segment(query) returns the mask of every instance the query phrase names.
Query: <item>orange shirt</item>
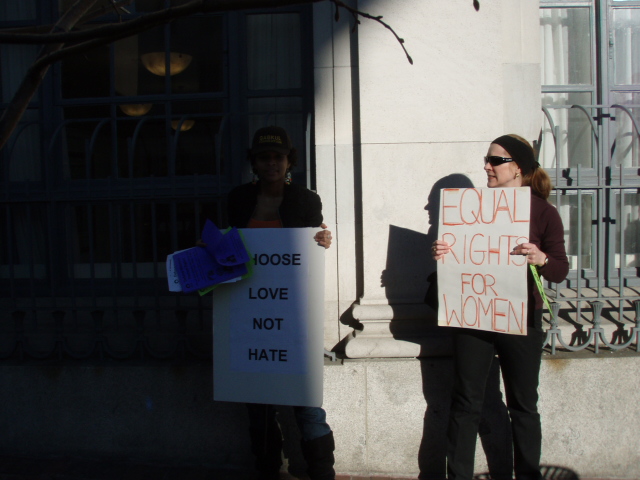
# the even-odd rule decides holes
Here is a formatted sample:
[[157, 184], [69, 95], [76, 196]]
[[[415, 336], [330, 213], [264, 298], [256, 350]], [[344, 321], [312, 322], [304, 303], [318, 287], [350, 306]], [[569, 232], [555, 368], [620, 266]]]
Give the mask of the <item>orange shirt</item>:
[[282, 228], [282, 223], [280, 219], [273, 220], [267, 221], [258, 220], [251, 218], [248, 223], [247, 228]]

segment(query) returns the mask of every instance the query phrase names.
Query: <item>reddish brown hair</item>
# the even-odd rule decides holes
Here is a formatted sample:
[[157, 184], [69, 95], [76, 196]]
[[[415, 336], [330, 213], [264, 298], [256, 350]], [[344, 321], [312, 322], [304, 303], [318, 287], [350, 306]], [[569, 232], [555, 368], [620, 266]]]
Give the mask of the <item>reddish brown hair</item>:
[[[534, 194], [546, 200], [547, 200], [553, 187], [551, 179], [544, 169], [539, 166], [526, 175], [523, 175], [522, 180], [522, 186], [529, 186]], [[532, 151], [534, 155], [534, 158], [537, 158], [537, 153], [526, 139], [516, 134], [509, 134], [509, 136], [515, 138], [529, 147]]]

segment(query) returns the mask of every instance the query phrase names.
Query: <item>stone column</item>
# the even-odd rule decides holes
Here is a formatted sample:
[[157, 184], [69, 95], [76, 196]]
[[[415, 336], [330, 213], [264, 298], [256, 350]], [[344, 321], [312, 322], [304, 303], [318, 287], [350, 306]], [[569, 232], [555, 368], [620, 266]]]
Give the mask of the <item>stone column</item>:
[[366, 6], [385, 19], [403, 39], [415, 63], [410, 65], [395, 38], [375, 22], [363, 21], [358, 30], [358, 84], [362, 177], [362, 295], [353, 307], [353, 316], [362, 326], [350, 336], [345, 350], [349, 357], [402, 357], [441, 355], [449, 350], [446, 327], [437, 327], [435, 312], [424, 303], [430, 276], [437, 269], [429, 254], [430, 245], [437, 236], [437, 204], [441, 187], [485, 186], [486, 182], [482, 160], [491, 139], [505, 133], [518, 133], [530, 139], [537, 138], [540, 124], [540, 93], [538, 23], [538, 3], [527, 0], [503, 0], [499, 2], [481, 2], [477, 12], [471, 2], [405, 2], [401, 4], [373, 3]]

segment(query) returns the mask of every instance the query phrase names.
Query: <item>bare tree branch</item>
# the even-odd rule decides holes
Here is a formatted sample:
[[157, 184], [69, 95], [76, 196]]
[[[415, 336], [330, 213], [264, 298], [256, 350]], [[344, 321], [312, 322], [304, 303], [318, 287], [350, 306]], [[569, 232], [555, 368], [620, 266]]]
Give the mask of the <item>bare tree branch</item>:
[[[4, 146], [13, 131], [17, 125], [33, 96], [39, 87], [49, 67], [50, 62], [36, 68], [32, 66], [27, 73], [4, 113], [0, 119], [0, 149]], [[77, 0], [59, 20], [54, 28], [64, 31], [68, 31], [84, 16], [97, 0]], [[58, 43], [45, 46], [42, 50], [39, 58], [45, 57], [51, 53], [62, 49], [63, 43]]]
[[135, 2], [135, 0], [110, 0], [111, 4], [110, 6], [101, 6], [95, 10], [88, 13], [83, 19], [83, 23], [87, 21], [96, 19], [101, 17], [113, 11], [115, 11], [119, 16], [122, 12], [126, 13], [130, 13], [124, 8], [128, 6]]
[[358, 17], [361, 16], [361, 17], [376, 21], [392, 32], [396, 39], [400, 44], [410, 64], [413, 65], [413, 61], [404, 45], [404, 39], [398, 36], [394, 29], [392, 27], [382, 20], [383, 16], [374, 16], [351, 7], [347, 5], [341, 0], [331, 0], [336, 6], [336, 22], [339, 17], [338, 8], [341, 7], [351, 13], [354, 18], [355, 22], [353, 30], [357, 29], [357, 25], [361, 23]]

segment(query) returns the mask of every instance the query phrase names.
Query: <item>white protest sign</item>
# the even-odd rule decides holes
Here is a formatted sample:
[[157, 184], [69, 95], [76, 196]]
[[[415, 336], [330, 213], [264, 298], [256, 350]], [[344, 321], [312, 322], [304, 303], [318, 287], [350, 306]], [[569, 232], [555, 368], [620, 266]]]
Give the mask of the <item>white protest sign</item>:
[[324, 250], [312, 239], [318, 228], [297, 228], [293, 229], [243, 229], [242, 233], [253, 268], [253, 276], [235, 283], [219, 285], [213, 292], [214, 346], [214, 399], [223, 401], [308, 406], [322, 406], [324, 294]]
[[438, 325], [516, 334], [527, 334], [527, 266], [526, 257], [509, 254], [516, 245], [528, 242], [530, 221], [530, 189], [526, 187], [514, 188], [485, 188], [445, 189], [441, 190], [438, 237], [452, 245], [451, 251], [438, 262], [438, 286], [439, 298]]

